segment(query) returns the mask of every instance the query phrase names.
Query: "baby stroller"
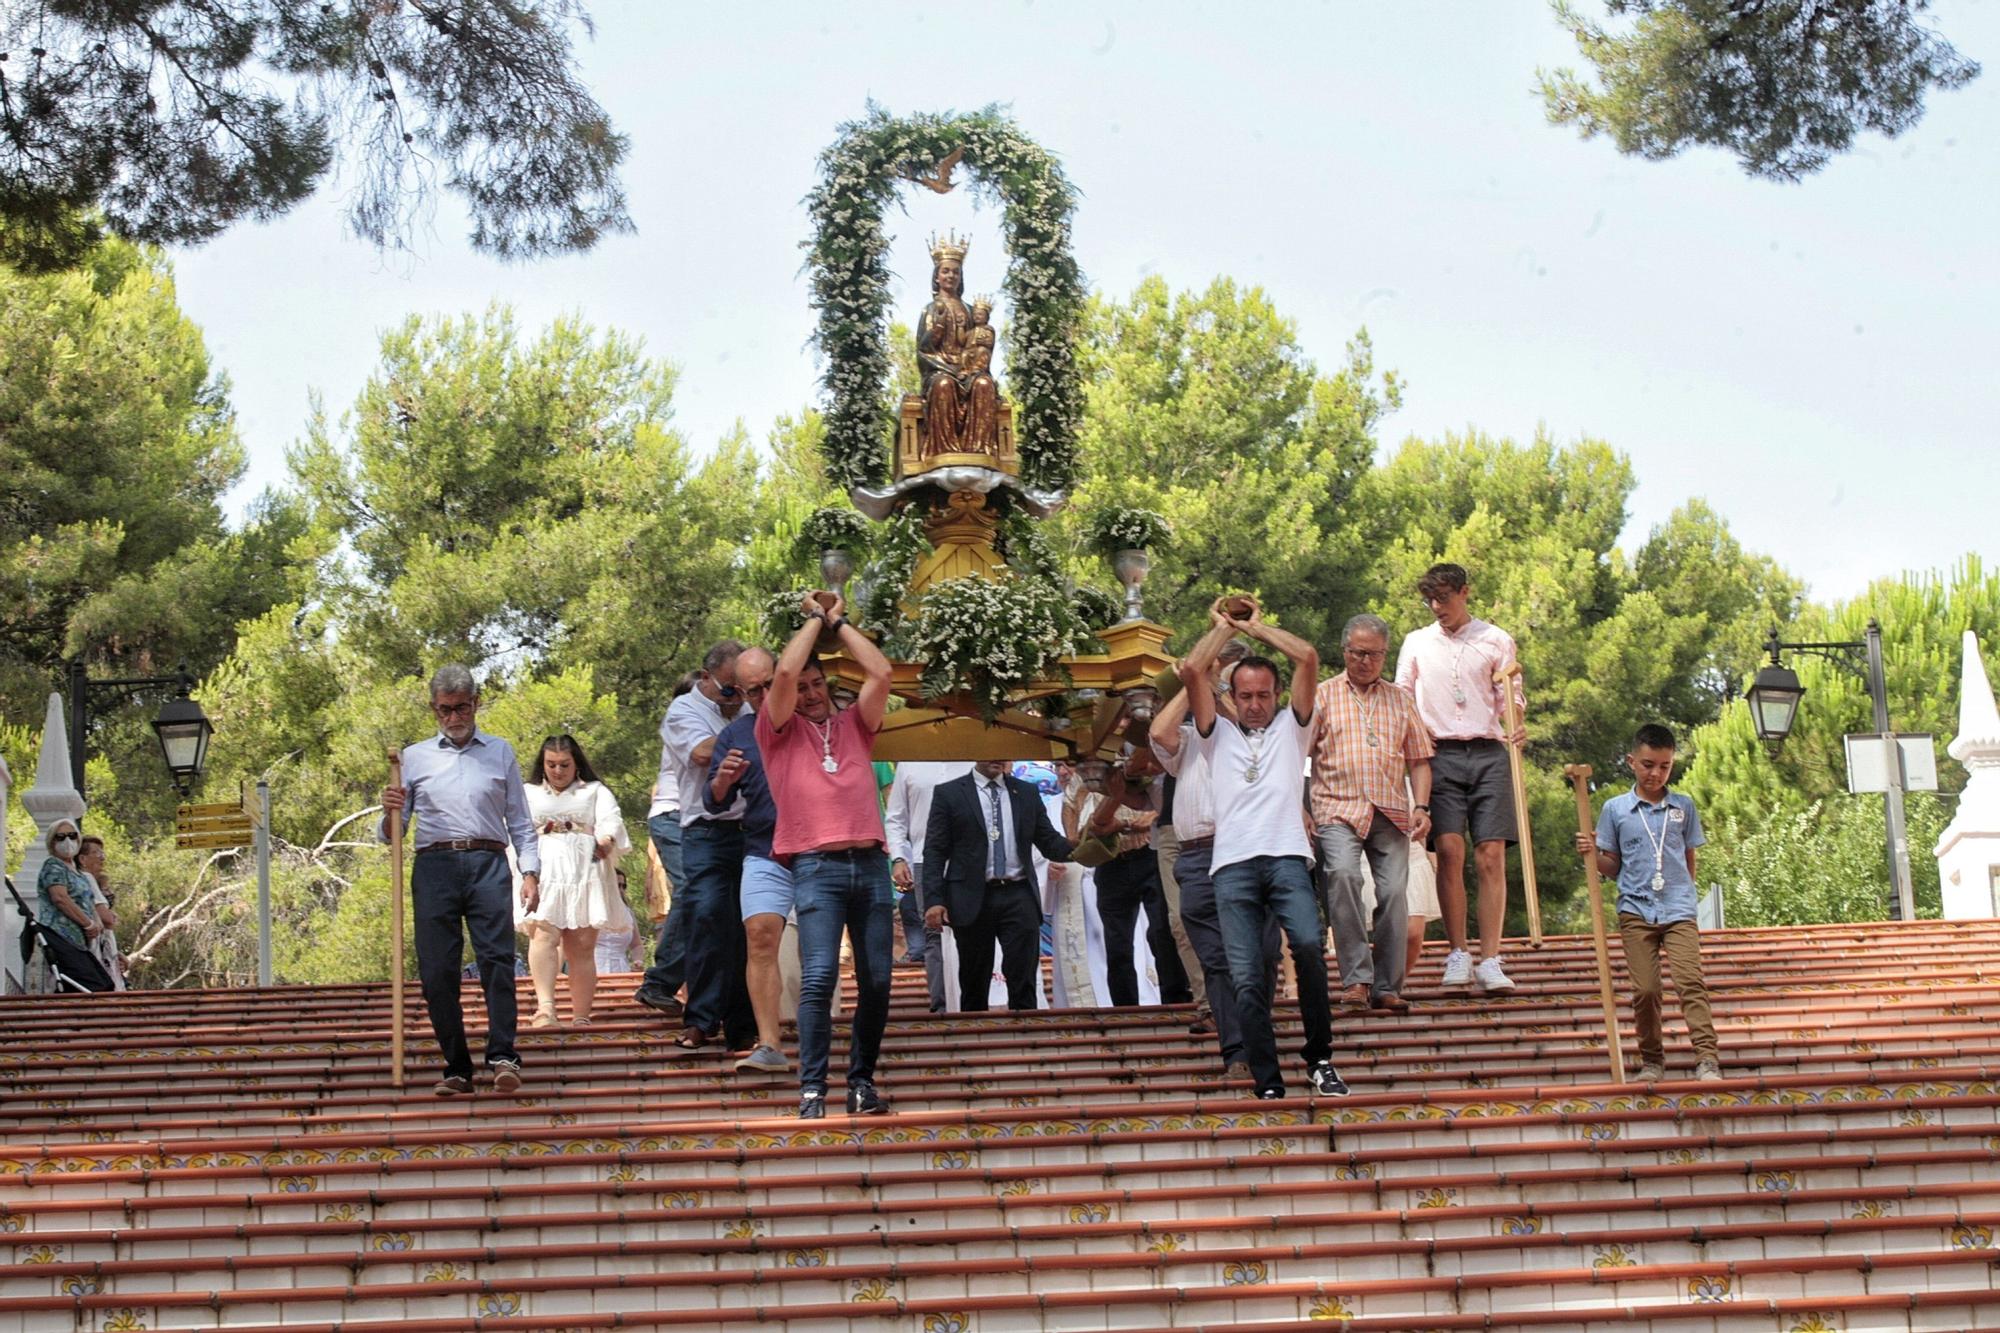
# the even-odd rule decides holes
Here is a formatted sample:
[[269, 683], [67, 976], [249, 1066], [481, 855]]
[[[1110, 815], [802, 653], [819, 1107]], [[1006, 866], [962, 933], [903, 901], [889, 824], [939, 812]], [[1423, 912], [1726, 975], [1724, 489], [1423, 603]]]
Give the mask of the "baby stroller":
[[115, 990], [115, 982], [105, 969], [89, 951], [40, 923], [29, 909], [11, 880], [6, 878], [6, 888], [24, 918], [24, 927], [21, 938], [21, 953], [24, 966], [31, 961], [35, 947], [39, 944], [57, 991], [67, 993], [109, 992]]

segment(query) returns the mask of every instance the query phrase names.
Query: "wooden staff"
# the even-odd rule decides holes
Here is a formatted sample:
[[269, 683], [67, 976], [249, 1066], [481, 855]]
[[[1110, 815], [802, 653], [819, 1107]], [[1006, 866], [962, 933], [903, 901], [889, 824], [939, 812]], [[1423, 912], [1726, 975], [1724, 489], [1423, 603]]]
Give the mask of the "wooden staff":
[[[391, 1033], [392, 1086], [400, 1090], [404, 1086], [405, 1040], [404, 978], [405, 966], [403, 811], [399, 809], [387, 812], [392, 882], [391, 903], [392, 926]], [[398, 788], [403, 786], [400, 748], [390, 748], [387, 752], [389, 767], [388, 786]]]
[[1521, 725], [1514, 684], [1522, 675], [1518, 662], [1512, 662], [1495, 673], [1494, 679], [1500, 690], [1503, 702], [1513, 799], [1519, 835], [1519, 847], [1531, 947], [1539, 949], [1544, 943], [1529, 816], [1524, 777], [1524, 761], [1521, 749], [1513, 740]]
[[[1613, 1082], [1621, 1084], [1626, 1081], [1617, 1008], [1612, 985], [1604, 911], [1595, 852], [1584, 856], [1596, 965], [1607, 1040], [1606, 1046]], [[1587, 785], [1593, 769], [1586, 765], [1568, 765], [1563, 772], [1572, 780], [1577, 806], [1580, 832], [1588, 838], [1593, 835], [1593, 822]]]

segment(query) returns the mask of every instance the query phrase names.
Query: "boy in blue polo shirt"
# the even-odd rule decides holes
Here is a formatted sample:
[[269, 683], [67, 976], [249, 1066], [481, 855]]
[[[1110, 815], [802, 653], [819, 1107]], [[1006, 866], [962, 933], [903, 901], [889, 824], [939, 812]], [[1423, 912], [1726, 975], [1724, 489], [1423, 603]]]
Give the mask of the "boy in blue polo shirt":
[[1697, 1078], [1706, 1081], [1721, 1079], [1717, 1042], [1700, 958], [1695, 885], [1696, 849], [1706, 842], [1692, 798], [1667, 790], [1677, 751], [1674, 733], [1664, 726], [1649, 724], [1638, 728], [1627, 761], [1636, 781], [1632, 789], [1605, 802], [1594, 838], [1579, 832], [1576, 845], [1581, 856], [1596, 855], [1599, 873], [1618, 882], [1617, 919], [1634, 992], [1633, 1003], [1641, 1062], [1638, 1080], [1649, 1083], [1665, 1077], [1662, 1008], [1661, 956], [1666, 958], [1697, 1055]]

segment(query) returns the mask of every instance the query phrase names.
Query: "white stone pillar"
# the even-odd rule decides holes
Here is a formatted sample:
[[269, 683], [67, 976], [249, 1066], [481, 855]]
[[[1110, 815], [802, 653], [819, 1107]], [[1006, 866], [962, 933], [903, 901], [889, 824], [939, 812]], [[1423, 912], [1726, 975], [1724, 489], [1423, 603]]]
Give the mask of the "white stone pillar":
[[1939, 862], [1944, 919], [1976, 919], [2000, 916], [2000, 710], [1987, 675], [1976, 634], [1969, 629], [1964, 632], [1959, 731], [1946, 752], [1969, 770], [1969, 782], [1961, 795], [1955, 817], [1942, 834], [1935, 852]]
[[[34, 832], [20, 866], [13, 873], [11, 878], [32, 912], [40, 912], [41, 896], [36, 883], [42, 865], [47, 859], [46, 836], [58, 819], [81, 820], [86, 804], [72, 784], [67, 730], [61, 694], [52, 692], [49, 696], [34, 785], [19, 796], [34, 822]], [[19, 943], [23, 923], [10, 898], [0, 916], [0, 958], [5, 968], [4, 989], [9, 993], [19, 993], [27, 988], [28, 978], [24, 976]]]

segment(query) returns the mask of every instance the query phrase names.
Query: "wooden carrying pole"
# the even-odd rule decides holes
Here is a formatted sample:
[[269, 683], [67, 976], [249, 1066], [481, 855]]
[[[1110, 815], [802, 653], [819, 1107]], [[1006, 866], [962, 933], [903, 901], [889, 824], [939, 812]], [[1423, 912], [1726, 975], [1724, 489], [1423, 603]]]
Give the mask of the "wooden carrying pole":
[[1544, 943], [1528, 806], [1525, 787], [1523, 754], [1514, 739], [1521, 725], [1514, 681], [1521, 679], [1521, 667], [1514, 661], [1495, 673], [1494, 679], [1501, 692], [1504, 711], [1513, 799], [1517, 824], [1525, 902], [1531, 947], [1541, 948]]
[[[392, 907], [391, 1044], [392, 1086], [400, 1090], [404, 1085], [405, 1008], [404, 1003], [405, 952], [403, 814], [402, 810], [392, 810], [387, 813], [392, 883], [391, 901]], [[399, 788], [403, 785], [400, 749], [390, 748], [387, 753], [389, 768], [388, 786]]]
[[[1613, 1082], [1622, 1084], [1626, 1081], [1617, 1008], [1611, 977], [1605, 919], [1596, 854], [1584, 856], [1597, 973], [1606, 1032], [1606, 1046]], [[1569, 765], [1563, 771], [1572, 781], [1577, 805], [1579, 830], [1587, 838], [1593, 837], [1594, 831], [1587, 783], [1593, 771], [1588, 765]]]

